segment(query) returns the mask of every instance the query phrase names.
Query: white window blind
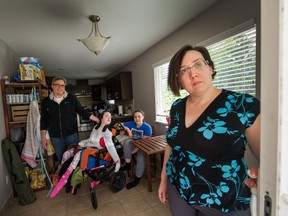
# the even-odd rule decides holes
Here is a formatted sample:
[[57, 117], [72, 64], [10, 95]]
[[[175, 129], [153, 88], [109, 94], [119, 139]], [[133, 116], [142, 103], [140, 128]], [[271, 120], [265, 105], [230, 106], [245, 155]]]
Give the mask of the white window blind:
[[170, 102], [169, 97], [172, 97], [172, 95], [169, 91], [167, 87], [167, 83], [168, 69], [169, 62], [168, 62], [154, 68], [154, 77], [155, 95], [156, 121], [165, 121], [165, 116], [167, 116], [170, 108], [169, 105]]
[[211, 56], [211, 57], [214, 62], [217, 73], [215, 78], [213, 81], [213, 85], [217, 87], [231, 90], [237, 92], [248, 93], [254, 96], [256, 95], [256, 28], [254, 27], [250, 29], [230, 37], [224, 40], [207, 47]]
[[[168, 71], [169, 61], [167, 60], [168, 62], [161, 64], [157, 66], [154, 66], [154, 77], [155, 95], [156, 121], [166, 123], [166, 116], [168, 116], [171, 105], [178, 97], [174, 96], [170, 90], [168, 88], [167, 83]], [[187, 95], [187, 93], [184, 89], [180, 91], [181, 97]]]
[[[248, 93], [255, 96], [256, 94], [256, 28], [253, 19], [228, 31], [214, 37], [200, 44], [204, 46], [208, 49], [215, 66], [217, 73], [215, 78], [213, 81], [213, 85], [217, 87], [235, 91], [238, 92]], [[166, 117], [169, 113], [171, 105], [177, 98], [169, 91], [167, 85], [169, 58], [157, 64], [153, 65], [154, 71], [155, 101], [156, 111], [156, 121], [166, 123]], [[187, 91], [183, 90], [180, 93], [182, 98], [187, 95]]]

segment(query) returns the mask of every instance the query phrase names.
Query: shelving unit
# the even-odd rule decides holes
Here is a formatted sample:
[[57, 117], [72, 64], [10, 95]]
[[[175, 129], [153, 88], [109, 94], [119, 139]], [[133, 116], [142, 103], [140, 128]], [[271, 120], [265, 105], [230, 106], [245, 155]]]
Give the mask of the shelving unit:
[[[29, 107], [31, 100], [32, 102], [32, 97], [29, 96], [33, 87], [35, 87], [38, 94], [38, 99], [39, 103], [44, 97], [48, 95], [48, 87], [39, 80], [15, 82], [16, 83], [5, 83], [5, 80], [1, 80], [1, 86], [3, 105], [5, 126], [6, 132], [6, 137], [11, 139], [11, 129], [16, 128], [26, 128], [27, 115], [29, 111]], [[50, 170], [48, 162], [48, 156], [45, 150], [43, 157], [44, 156], [46, 167], [48, 171], [50, 174]], [[35, 191], [42, 190], [48, 188], [49, 183], [46, 178], [46, 187], [33, 189]], [[28, 167], [27, 165], [25, 166], [23, 160], [23, 168]], [[39, 158], [35, 160], [39, 160]], [[32, 185], [32, 179], [31, 182]]]
[[[5, 84], [5, 80], [1, 80], [1, 87], [3, 104], [6, 135], [9, 139], [11, 136], [11, 128], [21, 128], [26, 127], [26, 123], [25, 116], [28, 113], [27, 106], [29, 106], [30, 102], [20, 100], [16, 102], [14, 100], [11, 104], [11, 101], [7, 101], [7, 95], [14, 94], [22, 94], [18, 92], [32, 91], [30, 90], [34, 87], [35, 87], [39, 93], [39, 101], [43, 99], [48, 93], [48, 87], [42, 83], [41, 84], [41, 80], [29, 81], [24, 81], [13, 83]], [[16, 118], [14, 114], [16, 113], [14, 112], [19, 112], [20, 117]]]

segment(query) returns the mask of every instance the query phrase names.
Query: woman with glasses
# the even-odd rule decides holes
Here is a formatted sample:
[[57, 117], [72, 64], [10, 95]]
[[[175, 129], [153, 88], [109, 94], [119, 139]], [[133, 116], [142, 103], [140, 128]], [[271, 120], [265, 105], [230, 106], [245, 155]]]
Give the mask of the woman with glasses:
[[96, 116], [92, 115], [86, 110], [82, 107], [79, 101], [71, 94], [65, 91], [66, 79], [62, 77], [54, 77], [51, 86], [53, 90], [51, 94], [47, 97], [43, 99], [41, 106], [41, 119], [40, 123], [41, 135], [41, 139], [43, 148], [47, 149], [47, 138], [46, 133], [49, 132], [49, 135], [56, 153], [57, 159], [61, 162], [63, 153], [65, 152], [70, 144], [77, 144], [78, 142], [76, 114], [90, 119], [94, 121], [99, 122], [99, 120]]
[[253, 96], [214, 87], [212, 81], [216, 73], [213, 62], [207, 49], [203, 47], [194, 47], [186, 44], [171, 58], [168, 74], [168, 85], [174, 95], [180, 96], [179, 90], [184, 89], [190, 94], [188, 96], [177, 100], [172, 104], [170, 112], [170, 124], [166, 135], [168, 144], [164, 156], [164, 161], [158, 193], [159, 199], [164, 203], [168, 200], [172, 215], [191, 216], [197, 215], [214, 216], [222, 215], [229, 216], [235, 215], [239, 216], [250, 215], [250, 188], [245, 185], [247, 177], [247, 165], [244, 159], [245, 150], [248, 146], [259, 161], [260, 149], [260, 101]]

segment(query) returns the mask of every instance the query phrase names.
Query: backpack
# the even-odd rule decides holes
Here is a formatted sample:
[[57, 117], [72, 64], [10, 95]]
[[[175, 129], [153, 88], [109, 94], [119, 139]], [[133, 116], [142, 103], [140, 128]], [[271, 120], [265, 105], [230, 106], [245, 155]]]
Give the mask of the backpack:
[[14, 191], [15, 192], [16, 192], [19, 199], [20, 206], [21, 205], [26, 205], [34, 202], [36, 199], [34, 192], [31, 187], [27, 176], [24, 170], [23, 164], [15, 145], [10, 139], [7, 138], [3, 140], [1, 145], [4, 159], [10, 178]]

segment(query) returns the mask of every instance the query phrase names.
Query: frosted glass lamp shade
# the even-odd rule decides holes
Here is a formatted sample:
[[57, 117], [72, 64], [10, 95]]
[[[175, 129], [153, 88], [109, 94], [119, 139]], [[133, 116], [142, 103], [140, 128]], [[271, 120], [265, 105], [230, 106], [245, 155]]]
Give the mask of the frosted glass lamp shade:
[[87, 37], [89, 38], [78, 40], [82, 42], [89, 50], [97, 55], [99, 55], [104, 48], [109, 44], [109, 38], [107, 38], [91, 36], [92, 37]]
[[106, 37], [102, 36], [99, 30], [98, 25], [99, 20], [100, 22], [100, 17], [96, 15], [92, 15], [88, 17], [92, 23], [92, 30], [90, 34], [87, 38], [83, 39], [78, 39], [78, 41], [81, 41], [89, 50], [97, 55], [99, 55], [104, 49], [108, 44], [111, 37]]

